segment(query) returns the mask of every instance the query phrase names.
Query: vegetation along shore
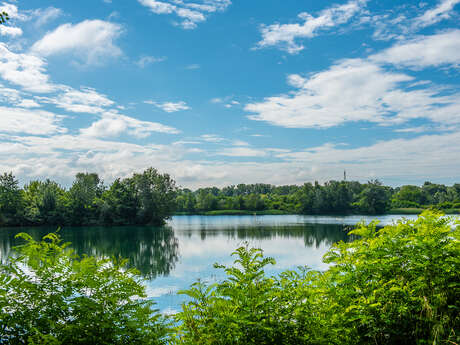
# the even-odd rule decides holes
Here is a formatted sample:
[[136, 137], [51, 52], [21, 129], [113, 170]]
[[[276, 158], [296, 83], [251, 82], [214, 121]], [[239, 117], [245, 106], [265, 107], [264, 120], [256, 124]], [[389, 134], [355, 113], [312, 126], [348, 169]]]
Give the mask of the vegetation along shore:
[[460, 225], [457, 220], [427, 211], [415, 220], [403, 220], [379, 229], [376, 222], [359, 224], [351, 231], [354, 241], [334, 243], [322, 260], [330, 266], [323, 272], [302, 267], [269, 277], [265, 270], [276, 263], [274, 259], [263, 255], [262, 250], [244, 245], [234, 251], [234, 264], [229, 266], [215, 264], [215, 269], [224, 270], [225, 278], [213, 284], [198, 281], [179, 293], [190, 297], [174, 315], [163, 315], [156, 311], [154, 301], [147, 298], [145, 286], [141, 277], [135, 270], [126, 268], [126, 261], [119, 258], [78, 257], [56, 234], [50, 234], [37, 241], [25, 233], [17, 235], [24, 241], [6, 263], [0, 265], [0, 344], [183, 344], [252, 345], [407, 344], [458, 344], [460, 340]]
[[0, 174], [0, 226], [49, 225], [119, 225], [148, 224], [161, 225], [174, 214], [230, 215], [299, 214], [325, 215], [330, 214], [418, 214], [427, 209], [439, 209], [446, 213], [457, 214], [460, 210], [460, 183], [449, 186], [426, 182], [422, 186], [406, 185], [399, 187], [384, 186], [377, 180], [362, 183], [355, 181], [329, 181], [323, 184], [309, 182], [302, 185], [275, 186], [268, 184], [243, 184], [233, 185], [222, 188], [213, 187], [201, 188], [194, 191], [186, 188], [178, 188], [173, 178], [167, 174], [161, 174], [153, 167], [127, 178], [119, 178], [109, 185], [105, 185], [96, 173], [78, 173], [72, 185], [67, 189], [50, 179], [31, 181], [20, 188], [18, 180], [10, 173]]

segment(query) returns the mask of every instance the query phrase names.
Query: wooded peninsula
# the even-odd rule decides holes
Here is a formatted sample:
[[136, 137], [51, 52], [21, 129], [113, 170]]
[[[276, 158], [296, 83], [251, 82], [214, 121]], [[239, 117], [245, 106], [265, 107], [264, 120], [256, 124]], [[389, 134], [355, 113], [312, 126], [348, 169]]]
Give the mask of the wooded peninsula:
[[229, 214], [308, 214], [315, 215], [338, 214], [352, 214], [419, 213], [425, 209], [439, 209], [446, 213], [458, 213], [460, 209], [460, 183], [449, 186], [426, 182], [422, 186], [406, 185], [395, 188], [383, 185], [377, 180], [362, 183], [355, 181], [329, 181], [321, 185], [317, 182], [300, 185], [291, 185], [277, 186], [262, 183], [233, 185], [222, 188], [213, 187], [201, 188], [194, 191], [186, 188], [178, 188], [173, 178], [168, 174], [162, 174], [152, 167], [129, 178], [117, 179], [107, 187], [96, 173], [78, 173], [71, 187], [67, 189], [50, 179], [30, 181], [21, 188], [18, 181], [12, 173], [0, 174], [0, 226], [49, 225], [117, 225], [148, 224], [161, 225], [174, 214], [204, 214], [208, 215]]

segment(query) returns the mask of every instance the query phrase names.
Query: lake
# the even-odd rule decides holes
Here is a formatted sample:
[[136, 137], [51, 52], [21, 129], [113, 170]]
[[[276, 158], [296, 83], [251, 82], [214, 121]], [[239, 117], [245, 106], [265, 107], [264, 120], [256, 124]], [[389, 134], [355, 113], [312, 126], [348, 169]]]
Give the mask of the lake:
[[[176, 312], [186, 297], [175, 293], [179, 290], [187, 288], [198, 279], [212, 282], [223, 278], [223, 271], [212, 268], [215, 262], [228, 265], [234, 262], [230, 254], [238, 247], [247, 242], [254, 247], [262, 248], [267, 256], [275, 258], [277, 264], [266, 270], [269, 274], [276, 274], [284, 270], [306, 265], [313, 269], [324, 270], [328, 266], [322, 262], [322, 257], [332, 244], [341, 240], [345, 241], [349, 240], [347, 233], [359, 220], [369, 221], [379, 219], [381, 225], [389, 224], [395, 219], [403, 217], [413, 219], [417, 216], [400, 216], [396, 215], [372, 216], [328, 216], [268, 215], [266, 216], [175, 216], [163, 227], [140, 226], [63, 228], [60, 233], [64, 241], [72, 243], [71, 247], [79, 254], [102, 256], [121, 256], [129, 259], [130, 264], [138, 269], [146, 279], [147, 294], [157, 302], [159, 310], [166, 313]], [[0, 260], [4, 261], [18, 242], [14, 239], [14, 235], [20, 232], [27, 232], [37, 239], [57, 229], [41, 227], [43, 228], [0, 228]]]

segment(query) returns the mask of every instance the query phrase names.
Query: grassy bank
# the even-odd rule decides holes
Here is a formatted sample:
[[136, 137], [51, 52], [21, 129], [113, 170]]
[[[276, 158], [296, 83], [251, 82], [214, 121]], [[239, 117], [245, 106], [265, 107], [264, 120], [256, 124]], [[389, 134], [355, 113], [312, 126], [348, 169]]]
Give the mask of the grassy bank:
[[[232, 215], [279, 215], [298, 214], [298, 213], [281, 210], [274, 209], [268, 210], [255, 211], [247, 210], [233, 210], [219, 210], [196, 212], [177, 212], [173, 215], [204, 215], [209, 216]], [[419, 208], [392, 208], [384, 214], [393, 215], [417, 215], [421, 213], [427, 209]], [[444, 213], [453, 215], [460, 214], [460, 209], [446, 209], [441, 211]]]
[[[416, 215], [420, 214], [427, 209], [419, 208], [393, 208], [395, 209], [391, 209], [385, 214], [406, 215]], [[446, 209], [442, 210], [443, 213], [448, 214], [460, 214], [460, 210], [452, 208], [453, 209]]]
[[272, 209], [274, 210], [262, 210], [258, 211], [244, 210], [217, 210], [201, 212], [176, 212], [175, 215], [205, 215], [209, 216], [228, 215], [281, 215], [292, 214], [292, 212], [287, 212], [287, 211]]

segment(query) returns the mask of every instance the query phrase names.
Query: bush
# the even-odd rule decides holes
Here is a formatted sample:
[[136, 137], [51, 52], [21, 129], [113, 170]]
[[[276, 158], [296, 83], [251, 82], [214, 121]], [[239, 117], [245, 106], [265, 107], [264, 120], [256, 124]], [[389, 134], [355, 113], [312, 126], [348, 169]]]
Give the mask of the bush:
[[0, 343], [21, 344], [164, 344], [167, 327], [162, 319], [152, 307], [152, 302], [145, 301], [145, 291], [135, 271], [124, 268], [126, 262], [122, 260], [99, 259], [91, 257], [78, 258], [55, 234], [46, 235], [41, 241], [36, 241], [26, 234], [18, 234], [27, 243], [16, 248], [18, 255], [7, 263], [0, 266]]
[[316, 308], [318, 302], [315, 294], [319, 273], [306, 270], [286, 271], [278, 277], [265, 277], [264, 267], [275, 262], [273, 258], [263, 257], [261, 249], [250, 249], [246, 246], [238, 248], [232, 255], [236, 256], [235, 264], [231, 267], [216, 265], [214, 266], [224, 269], [228, 278], [218, 284], [208, 285], [200, 281], [192, 285], [191, 289], [179, 292], [191, 297], [192, 301], [183, 305], [181, 312], [175, 316], [179, 324], [179, 344], [186, 344], [313, 344], [320, 343], [323, 331], [321, 313], [321, 308]]
[[193, 301], [183, 304], [182, 311], [175, 316], [179, 322], [179, 343], [184, 344], [401, 344], [454, 344], [460, 341], [460, 280], [458, 274], [460, 270], [460, 228], [451, 229], [452, 218], [442, 218], [440, 214], [425, 212], [415, 221], [404, 220], [378, 230], [376, 221], [368, 225], [362, 224], [350, 233], [359, 239], [349, 243], [341, 242], [333, 246], [325, 256], [325, 262], [330, 263], [330, 268], [323, 273], [302, 269], [284, 272], [278, 277], [265, 277], [264, 266], [275, 263], [273, 259], [263, 257], [261, 250], [242, 247], [232, 254], [237, 257], [232, 267], [216, 266], [225, 269], [228, 278], [212, 286], [199, 281], [188, 290], [182, 292], [191, 297]]
[[348, 243], [339, 243], [333, 246], [325, 257], [325, 262], [333, 264], [326, 274], [333, 287], [329, 292], [328, 298], [335, 304], [334, 313], [338, 316], [332, 327], [349, 333], [354, 343], [361, 344], [427, 344], [458, 343], [460, 339], [460, 281], [458, 273], [460, 269], [460, 233], [458, 225], [452, 229], [453, 218], [442, 218], [440, 214], [425, 212], [415, 221], [403, 220], [378, 230], [375, 222], [368, 225], [362, 224], [350, 234], [361, 236], [358, 240]]

